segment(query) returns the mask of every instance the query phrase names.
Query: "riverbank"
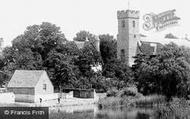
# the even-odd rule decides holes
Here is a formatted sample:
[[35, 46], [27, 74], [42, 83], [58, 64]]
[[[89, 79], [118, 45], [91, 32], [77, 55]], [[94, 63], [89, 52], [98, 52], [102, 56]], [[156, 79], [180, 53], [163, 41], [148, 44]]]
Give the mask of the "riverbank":
[[59, 118], [66, 119], [109, 119], [107, 118], [114, 119], [118, 118], [121, 119], [139, 119], [144, 118], [151, 119], [184, 119], [190, 116], [190, 110], [189, 106], [184, 102], [188, 102], [187, 101], [177, 98], [170, 102], [170, 105], [162, 105], [151, 107], [131, 107], [131, 108], [124, 106], [118, 107], [114, 107], [103, 109], [97, 108], [97, 105], [80, 106], [64, 107], [53, 108], [52, 112], [51, 110], [50, 113], [50, 119], [61, 119]]
[[18, 107], [22, 106], [20, 107], [24, 106], [29, 107], [59, 107], [68, 106], [81, 105], [85, 105], [94, 104], [98, 102], [98, 100], [96, 99], [83, 99], [77, 98], [74, 98], [70, 99], [60, 99], [60, 103], [59, 104], [58, 100], [50, 100], [39, 103], [26, 103], [22, 102], [8, 103], [0, 103], [0, 106], [3, 107], [11, 107], [11, 106], [15, 107], [20, 106]]
[[190, 110], [190, 100], [185, 100], [187, 99], [181, 98], [173, 97], [171, 101], [167, 102], [165, 96], [159, 95], [151, 95], [149, 96], [135, 97], [130, 97], [132, 96], [126, 97], [107, 97], [103, 99], [101, 99], [98, 103], [99, 108], [105, 109], [108, 108], [120, 107], [135, 108], [156, 108], [163, 109], [165, 111], [177, 110], [186, 109]]
[[117, 107], [121, 106], [132, 107], [146, 107], [144, 106], [148, 107], [157, 106], [157, 105], [166, 104], [165, 97], [160, 95], [152, 95], [150, 96], [143, 96], [139, 97], [131, 96], [118, 97], [120, 96], [112, 97], [107, 97], [99, 100], [98, 104], [100, 108], [104, 108]]
[[0, 107], [24, 107], [22, 106], [29, 107], [57, 107], [72, 106], [88, 105], [95, 104], [97, 104], [99, 100], [105, 98], [106, 95], [103, 93], [97, 93], [95, 98], [73, 98], [75, 97], [65, 99], [63, 98], [60, 99], [60, 101], [59, 103], [57, 99], [53, 100], [43, 101], [40, 103], [26, 103], [22, 102], [6, 103], [0, 103]]

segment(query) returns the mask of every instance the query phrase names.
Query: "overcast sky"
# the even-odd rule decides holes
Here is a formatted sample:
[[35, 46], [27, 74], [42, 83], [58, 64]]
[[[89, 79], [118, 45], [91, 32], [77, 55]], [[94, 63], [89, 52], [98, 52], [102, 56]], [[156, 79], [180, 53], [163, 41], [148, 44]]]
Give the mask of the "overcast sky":
[[[82, 30], [86, 30], [97, 35], [102, 34], [106, 34], [108, 33], [116, 37], [117, 33], [117, 10], [128, 10], [128, 0], [0, 0], [0, 35], [4, 40], [4, 45], [10, 45], [12, 40], [17, 36], [23, 33], [27, 26], [37, 24], [41, 24], [41, 22], [50, 22], [60, 27], [62, 32], [63, 32], [68, 40], [72, 40], [76, 33]], [[129, 9], [140, 10], [140, 32], [147, 35], [151, 37], [164, 37], [165, 34], [170, 32], [177, 35], [179, 37], [183, 37], [187, 34], [190, 34], [189, 30], [190, 22], [190, 16], [189, 12], [190, 10], [190, 6], [188, 0], [130, 0], [129, 5]], [[180, 23], [178, 26], [167, 28], [166, 30], [159, 32], [153, 30], [146, 32], [142, 29], [143, 22], [142, 18], [144, 14], [152, 12], [156, 14], [172, 9], [176, 9], [176, 15], [181, 18]]]

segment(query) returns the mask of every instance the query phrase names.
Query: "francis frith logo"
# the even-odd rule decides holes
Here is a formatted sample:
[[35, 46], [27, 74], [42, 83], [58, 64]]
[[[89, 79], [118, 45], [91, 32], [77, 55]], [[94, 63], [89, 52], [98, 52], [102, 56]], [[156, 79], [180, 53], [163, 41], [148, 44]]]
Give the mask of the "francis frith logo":
[[151, 30], [155, 28], [157, 30], [155, 31], [160, 31], [167, 27], [172, 26], [178, 24], [178, 20], [180, 20], [180, 18], [175, 15], [175, 11], [176, 11], [174, 8], [173, 10], [169, 10], [156, 15], [157, 14], [152, 13], [146, 14], [143, 16], [144, 21], [145, 21], [143, 25], [143, 29], [147, 31]]

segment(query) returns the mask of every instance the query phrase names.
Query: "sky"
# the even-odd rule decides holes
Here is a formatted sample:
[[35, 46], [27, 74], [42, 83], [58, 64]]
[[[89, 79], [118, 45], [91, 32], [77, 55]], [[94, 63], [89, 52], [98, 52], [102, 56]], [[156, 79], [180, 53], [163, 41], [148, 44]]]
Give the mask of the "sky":
[[[190, 11], [188, 0], [0, 0], [0, 35], [4, 40], [4, 46], [11, 45], [11, 41], [17, 36], [21, 34], [25, 31], [26, 27], [31, 25], [38, 24], [38, 25], [44, 22], [49, 22], [55, 24], [61, 28], [61, 30], [65, 35], [68, 40], [71, 40], [75, 37], [76, 33], [82, 30], [85, 30], [97, 35], [102, 34], [108, 34], [113, 35], [115, 39], [118, 31], [117, 20], [117, 11], [131, 9], [140, 11], [140, 33], [156, 38], [161, 38], [168, 33], [172, 33], [181, 38], [186, 36], [184, 34], [190, 35], [189, 29], [190, 23], [190, 17], [188, 11]], [[143, 16], [148, 13], [153, 13], [157, 14], [171, 9], [176, 9], [176, 16], [180, 17], [181, 19], [178, 26], [173, 27], [169, 27], [164, 30], [159, 32], [154, 30], [148, 31], [144, 31], [142, 27], [143, 23]]]

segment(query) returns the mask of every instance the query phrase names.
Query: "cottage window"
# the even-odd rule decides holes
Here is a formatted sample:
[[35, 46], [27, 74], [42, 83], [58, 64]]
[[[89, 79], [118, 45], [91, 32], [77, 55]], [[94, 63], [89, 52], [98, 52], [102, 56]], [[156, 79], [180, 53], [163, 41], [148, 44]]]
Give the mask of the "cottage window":
[[45, 84], [43, 84], [43, 90], [46, 90], [47, 89], [47, 85]]

